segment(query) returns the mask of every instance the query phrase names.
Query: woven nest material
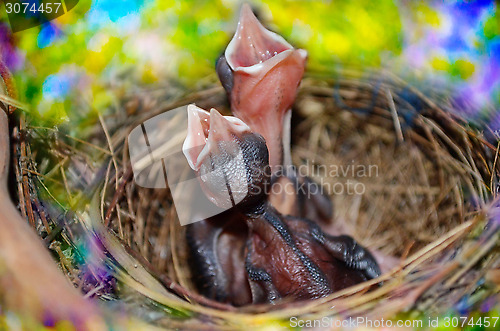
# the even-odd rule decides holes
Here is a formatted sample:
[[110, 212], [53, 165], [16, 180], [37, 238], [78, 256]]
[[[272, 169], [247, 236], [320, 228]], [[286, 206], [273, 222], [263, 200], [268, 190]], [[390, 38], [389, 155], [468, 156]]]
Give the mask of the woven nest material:
[[[160, 326], [194, 328], [247, 328], [251, 326], [288, 325], [288, 318], [317, 319], [327, 315], [336, 318], [364, 315], [374, 318], [394, 318], [404, 313], [409, 318], [422, 318], [422, 313], [441, 314], [464, 300], [469, 308], [475, 309], [498, 290], [499, 246], [499, 222], [491, 221], [497, 205], [492, 205], [498, 186], [498, 144], [492, 133], [474, 129], [453, 113], [457, 106], [437, 90], [419, 91], [396, 77], [378, 72], [370, 74], [346, 71], [329, 77], [310, 76], [303, 80], [293, 111], [292, 150], [294, 164], [304, 166], [316, 181], [336, 190], [332, 194], [335, 212], [331, 227], [339, 226], [368, 248], [398, 263], [379, 278], [314, 301], [236, 308], [209, 300], [198, 294], [192, 283], [187, 261], [183, 227], [179, 225], [169, 189], [143, 189], [134, 182], [128, 154], [127, 137], [131, 130], [148, 118], [182, 105], [194, 103], [204, 108], [214, 107], [227, 113], [228, 107], [223, 90], [217, 86], [192, 94], [173, 88], [122, 95], [115, 91], [121, 104], [109, 110], [81, 136], [75, 138], [65, 133], [64, 126], [58, 130], [31, 126], [24, 117], [20, 121], [14, 155], [20, 206], [24, 215], [59, 259], [61, 269], [74, 284], [90, 297], [98, 297], [113, 307], [118, 306], [147, 321]], [[377, 170], [368, 175], [345, 171], [347, 165], [372, 167]], [[359, 185], [358, 195], [347, 192], [348, 182]], [[339, 170], [333, 174], [324, 169]]]

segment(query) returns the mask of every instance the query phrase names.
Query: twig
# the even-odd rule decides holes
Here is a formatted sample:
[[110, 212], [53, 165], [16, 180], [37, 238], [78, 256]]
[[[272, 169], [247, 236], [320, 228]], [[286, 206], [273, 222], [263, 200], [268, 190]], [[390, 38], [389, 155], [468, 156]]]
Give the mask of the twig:
[[404, 137], [402, 131], [401, 124], [398, 115], [394, 100], [391, 93], [389, 89], [387, 87], [386, 91], [386, 95], [389, 105], [391, 112], [392, 117], [394, 124], [394, 126], [398, 140], [401, 144], [404, 140]]

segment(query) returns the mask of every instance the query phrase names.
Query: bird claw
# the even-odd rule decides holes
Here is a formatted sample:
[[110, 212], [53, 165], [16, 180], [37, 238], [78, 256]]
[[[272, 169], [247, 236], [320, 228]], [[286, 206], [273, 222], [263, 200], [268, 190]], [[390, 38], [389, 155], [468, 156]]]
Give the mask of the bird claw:
[[327, 236], [325, 244], [328, 247], [338, 256], [340, 252], [341, 259], [351, 268], [363, 271], [366, 276], [370, 279], [376, 278], [381, 275], [380, 269], [375, 259], [369, 251], [357, 243], [352, 237], [344, 235], [335, 237], [333, 236]]

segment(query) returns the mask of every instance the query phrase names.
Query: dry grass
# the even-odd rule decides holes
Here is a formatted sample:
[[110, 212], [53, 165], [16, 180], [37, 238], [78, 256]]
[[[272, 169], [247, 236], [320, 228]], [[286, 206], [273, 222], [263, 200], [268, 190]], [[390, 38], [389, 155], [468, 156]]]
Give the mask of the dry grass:
[[[315, 180], [331, 187], [337, 183], [361, 183], [365, 189], [364, 194], [332, 194], [336, 214], [327, 230], [347, 232], [382, 256], [395, 258], [398, 264], [379, 279], [310, 302], [297, 304], [288, 302], [272, 306], [251, 306], [238, 309], [208, 300], [197, 294], [192, 285], [185, 255], [184, 228], [178, 224], [169, 189], [149, 189], [138, 187], [132, 179], [126, 138], [131, 129], [146, 119], [172, 108], [193, 102], [204, 108], [214, 107], [227, 112], [224, 92], [218, 87], [186, 95], [180, 92], [166, 96], [154, 90], [125, 98], [122, 104], [106, 116], [101, 116], [91, 135], [82, 141], [42, 128], [30, 127], [21, 121], [20, 130], [29, 137], [18, 139], [16, 167], [21, 210], [48, 243], [60, 243], [74, 250], [74, 255], [68, 259], [60, 249], [61, 264], [68, 277], [88, 295], [119, 302], [136, 315], [156, 324], [192, 328], [243, 328], [274, 323], [278, 325], [291, 316], [303, 317], [367, 315], [389, 318], [406, 311], [440, 313], [452, 307], [460, 298], [478, 290], [478, 281], [499, 267], [498, 244], [498, 222], [484, 230], [490, 203], [497, 191], [497, 178], [500, 167], [497, 161], [498, 147], [482, 133], [469, 128], [466, 123], [444, 109], [454, 108], [446, 96], [420, 92], [396, 77], [379, 73], [376, 79], [368, 79], [359, 73], [346, 71], [337, 79], [310, 77], [303, 81], [294, 110], [292, 141], [294, 163], [306, 167]], [[348, 165], [375, 167], [377, 176], [335, 175], [319, 171], [322, 165], [339, 169]], [[32, 161], [41, 158], [29, 148], [35, 145], [49, 154], [48, 161], [36, 165]], [[85, 242], [85, 251], [96, 251], [93, 258], [83, 254], [79, 264], [75, 260], [81, 240]], [[494, 292], [494, 285], [483, 286], [479, 302]], [[58, 196], [65, 195], [70, 204], [54, 209]], [[103, 266], [108, 272], [104, 278], [99, 271]], [[373, 286], [380, 281], [384, 282], [382, 286]]]

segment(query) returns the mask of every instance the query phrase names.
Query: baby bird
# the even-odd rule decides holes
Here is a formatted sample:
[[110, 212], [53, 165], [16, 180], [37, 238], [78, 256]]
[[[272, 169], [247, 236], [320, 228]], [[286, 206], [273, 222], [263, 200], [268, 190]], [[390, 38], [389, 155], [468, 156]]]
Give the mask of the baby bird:
[[249, 6], [246, 4], [242, 7], [236, 33], [216, 64], [216, 68], [219, 78], [229, 97], [232, 113], [246, 123], [253, 131], [262, 135], [268, 145], [270, 166], [273, 175], [272, 183], [278, 185], [269, 196], [271, 204], [283, 214], [301, 217], [307, 217], [312, 220], [328, 223], [332, 219], [333, 209], [330, 199], [319, 190], [311, 192], [308, 184], [313, 184], [310, 179], [298, 173], [292, 166], [290, 150], [291, 120], [291, 108], [304, 72], [307, 55], [305, 50], [294, 48], [279, 35], [266, 29], [255, 16]]
[[229, 96], [233, 114], [249, 125], [252, 130], [262, 135], [267, 143], [270, 155], [270, 166], [273, 171], [284, 164], [290, 165], [289, 152], [289, 132], [291, 113], [291, 107], [295, 99], [297, 89], [304, 73], [307, 51], [300, 49], [295, 49], [279, 35], [264, 28], [254, 15], [248, 4], [243, 4], [236, 32], [217, 64], [216, 69], [220, 79]]
[[[193, 112], [188, 117], [188, 131], [183, 150], [189, 164], [198, 175], [207, 196], [217, 206], [229, 209], [225, 212], [206, 220], [189, 225], [187, 233], [193, 271], [200, 291], [207, 296], [220, 301], [238, 305], [253, 303], [273, 303], [283, 297], [299, 300], [318, 298], [347, 287], [380, 276], [380, 270], [373, 256], [349, 236], [332, 236], [325, 234], [317, 224], [307, 219], [282, 214], [269, 203], [267, 191], [271, 181], [271, 174], [268, 151], [265, 139], [259, 134], [252, 131], [242, 120], [229, 116], [222, 116], [213, 108], [210, 113], [191, 105], [188, 111]], [[220, 186], [230, 191], [229, 198], [220, 196]]]

